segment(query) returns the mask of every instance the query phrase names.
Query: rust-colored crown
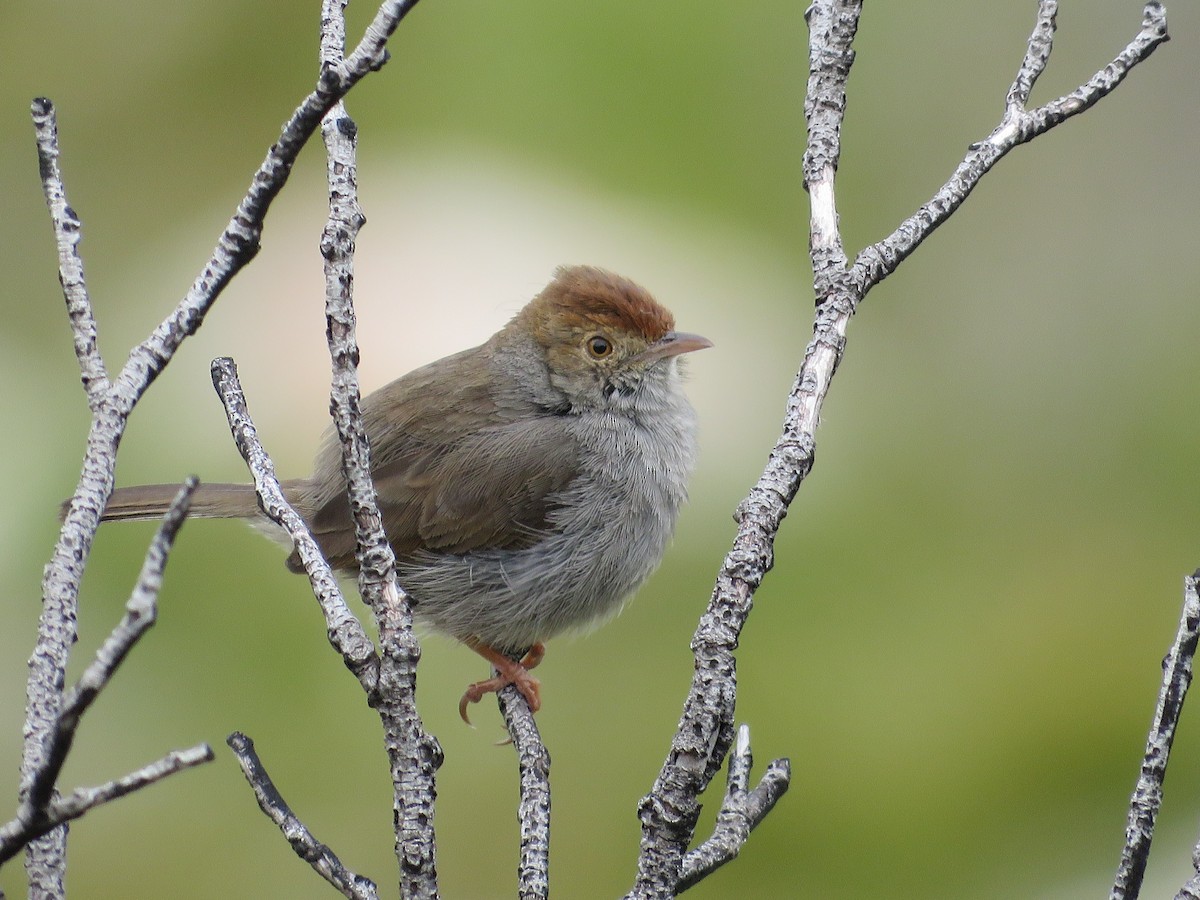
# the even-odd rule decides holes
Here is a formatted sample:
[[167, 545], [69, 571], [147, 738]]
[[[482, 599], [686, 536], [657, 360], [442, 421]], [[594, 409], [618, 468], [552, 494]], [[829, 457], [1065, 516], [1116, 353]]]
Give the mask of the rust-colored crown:
[[583, 265], [559, 266], [554, 278], [529, 306], [542, 309], [559, 319], [579, 319], [598, 328], [615, 328], [638, 331], [649, 344], [658, 341], [674, 327], [674, 319], [671, 313], [657, 302], [644, 288], [626, 278], [597, 267]]

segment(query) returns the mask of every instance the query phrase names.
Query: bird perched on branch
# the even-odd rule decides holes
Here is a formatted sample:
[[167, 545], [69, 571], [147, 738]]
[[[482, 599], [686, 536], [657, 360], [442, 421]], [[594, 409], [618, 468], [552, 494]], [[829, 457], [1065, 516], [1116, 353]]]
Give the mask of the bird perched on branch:
[[[510, 683], [516, 685], [535, 712], [540, 707], [539, 682], [527, 671], [541, 660], [544, 641], [564, 631], [586, 627], [612, 616], [659, 564], [674, 528], [695, 456], [695, 417], [681, 386], [680, 355], [712, 346], [707, 338], [674, 330], [673, 315], [634, 282], [597, 267], [562, 266], [548, 286], [486, 343], [416, 369], [364, 398], [362, 408], [384, 529], [397, 557], [399, 583], [409, 592], [416, 619], [465, 643], [490, 661], [498, 674], [469, 686], [459, 706], [465, 720], [467, 704]], [[284, 495], [304, 519], [333, 568], [355, 573], [355, 539], [336, 435], [329, 433], [317, 455], [313, 476], [283, 482]], [[265, 521], [251, 484], [201, 484], [192, 500], [191, 515]], [[177, 491], [175, 484], [118, 488], [103, 513], [105, 521], [161, 517]], [[294, 550], [287, 566], [303, 571]]]

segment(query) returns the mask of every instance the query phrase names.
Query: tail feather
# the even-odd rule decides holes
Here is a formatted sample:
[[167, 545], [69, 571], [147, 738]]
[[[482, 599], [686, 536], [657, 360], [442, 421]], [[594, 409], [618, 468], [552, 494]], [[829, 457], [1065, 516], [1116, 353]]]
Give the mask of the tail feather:
[[[161, 518], [179, 491], [180, 484], [158, 484], [118, 488], [113, 493], [102, 516], [102, 521], [141, 521]], [[252, 518], [260, 514], [253, 486], [248, 484], [205, 483], [199, 485], [192, 498], [190, 516], [204, 518]]]

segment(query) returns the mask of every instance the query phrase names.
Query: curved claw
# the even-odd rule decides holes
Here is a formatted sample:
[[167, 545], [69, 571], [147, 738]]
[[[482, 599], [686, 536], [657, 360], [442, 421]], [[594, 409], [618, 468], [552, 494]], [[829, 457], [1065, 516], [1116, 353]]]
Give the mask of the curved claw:
[[497, 692], [510, 684], [514, 685], [526, 700], [532, 712], [540, 710], [540, 681], [527, 671], [543, 661], [545, 650], [543, 645], [539, 643], [532, 646], [520, 662], [515, 662], [482, 643], [472, 647], [492, 663], [497, 673], [491, 678], [470, 684], [465, 691], [459, 703], [460, 716], [468, 725], [472, 724], [467, 713], [469, 704], [479, 702], [485, 694]]
[[545, 645], [541, 642], [537, 642], [529, 648], [519, 664], [527, 670], [533, 669], [542, 662], [545, 656]]

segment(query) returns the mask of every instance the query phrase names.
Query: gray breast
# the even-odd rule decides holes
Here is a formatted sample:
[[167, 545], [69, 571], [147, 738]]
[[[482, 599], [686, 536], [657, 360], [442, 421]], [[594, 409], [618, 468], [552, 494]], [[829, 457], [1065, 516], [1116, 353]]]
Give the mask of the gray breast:
[[413, 596], [418, 619], [459, 639], [476, 638], [502, 650], [519, 651], [564, 631], [583, 628], [613, 615], [659, 564], [673, 531], [695, 457], [695, 415], [679, 393], [678, 402], [650, 417], [629, 412], [595, 411], [572, 417], [572, 429], [584, 455], [581, 474], [557, 498], [544, 539], [521, 550], [486, 550], [459, 556], [426, 556], [403, 567], [400, 581]]

